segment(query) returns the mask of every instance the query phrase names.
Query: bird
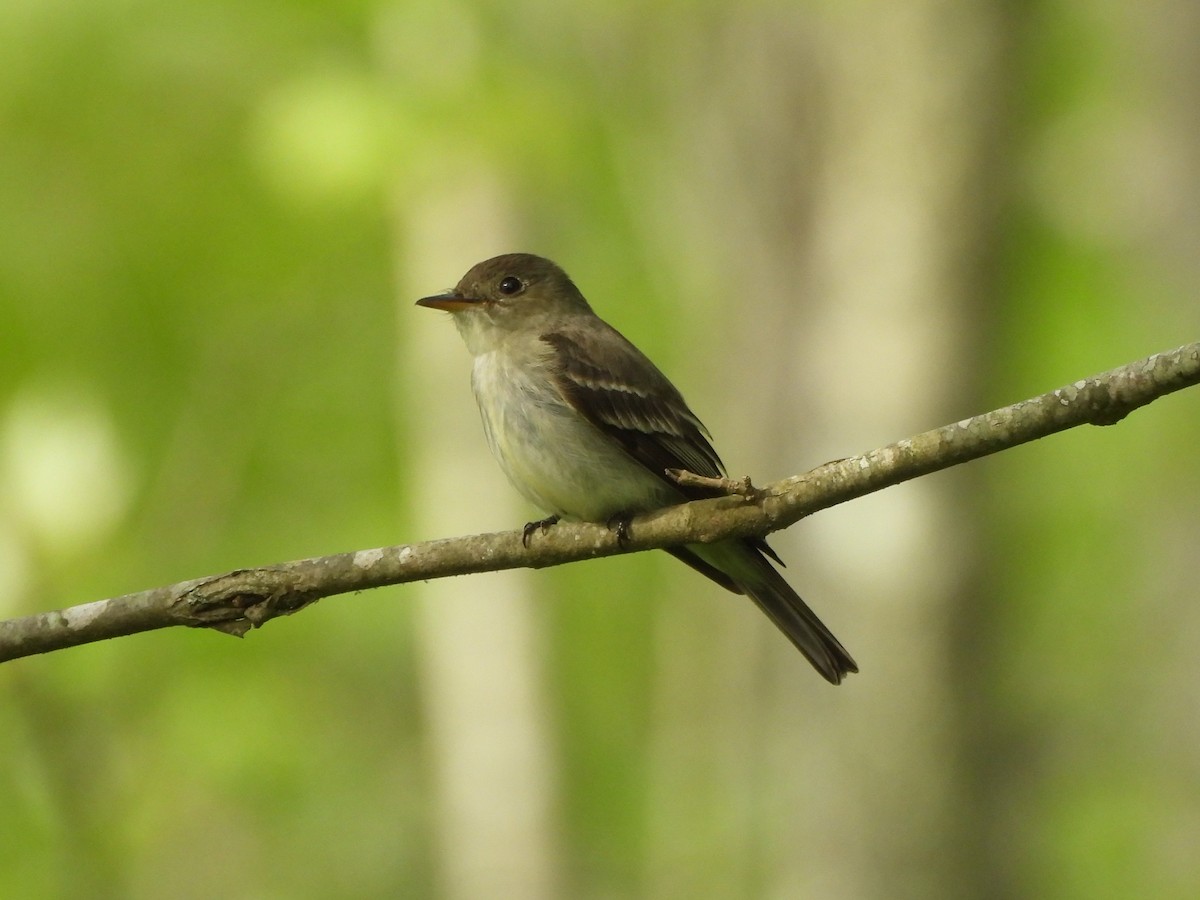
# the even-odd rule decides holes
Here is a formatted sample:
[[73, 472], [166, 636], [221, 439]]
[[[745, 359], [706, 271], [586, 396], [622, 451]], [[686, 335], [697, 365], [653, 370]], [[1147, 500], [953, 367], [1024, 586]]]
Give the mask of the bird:
[[[548, 517], [525, 525], [523, 541], [563, 520], [605, 523], [623, 535], [632, 516], [687, 501], [719, 495], [720, 491], [706, 486], [683, 486], [666, 471], [682, 469], [714, 480], [725, 476], [725, 467], [711, 443], [711, 435], [669, 379], [631, 342], [597, 315], [566, 272], [551, 260], [525, 252], [492, 257], [472, 267], [452, 290], [418, 299], [417, 306], [449, 312], [473, 359], [471, 382], [490, 450], [515, 489]], [[728, 591], [749, 596], [827, 681], [835, 685], [859, 669], [851, 656], [772, 564], [783, 563], [763, 538], [730, 538], [706, 544], [687, 544], [666, 550]]]

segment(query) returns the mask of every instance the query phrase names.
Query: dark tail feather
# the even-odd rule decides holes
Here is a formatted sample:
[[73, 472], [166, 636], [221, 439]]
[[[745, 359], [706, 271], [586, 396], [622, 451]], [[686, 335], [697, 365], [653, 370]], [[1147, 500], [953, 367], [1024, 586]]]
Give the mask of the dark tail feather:
[[858, 673], [858, 665], [837, 639], [767, 560], [760, 556], [762, 579], [740, 585], [758, 606], [791, 641], [820, 674], [832, 684], [839, 684], [848, 673]]
[[667, 548], [670, 553], [731, 591], [749, 595], [757, 605], [790, 640], [821, 675], [832, 684], [839, 684], [848, 673], [858, 673], [857, 664], [836, 638], [790, 586], [756, 545], [747, 541], [724, 541], [714, 544]]

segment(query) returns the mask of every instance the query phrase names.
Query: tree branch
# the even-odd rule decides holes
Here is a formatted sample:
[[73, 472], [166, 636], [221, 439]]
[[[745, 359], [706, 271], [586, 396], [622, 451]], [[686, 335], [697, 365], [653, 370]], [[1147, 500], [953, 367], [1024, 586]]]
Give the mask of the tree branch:
[[128, 634], [179, 625], [215, 628], [239, 636], [275, 617], [292, 613], [324, 597], [377, 587], [455, 575], [522, 567], [541, 568], [573, 561], [694, 542], [763, 535], [788, 526], [817, 511], [917, 477], [1084, 424], [1109, 425], [1161, 396], [1200, 382], [1200, 346], [1197, 342], [1135, 362], [1010, 406], [939, 428], [858, 456], [827, 463], [809, 472], [757, 489], [744, 479], [707, 484], [728, 490], [728, 496], [682, 504], [636, 518], [625, 547], [605, 525], [562, 522], [524, 548], [521, 531], [468, 536], [333, 555], [225, 573], [58, 610], [0, 622], [0, 662]]

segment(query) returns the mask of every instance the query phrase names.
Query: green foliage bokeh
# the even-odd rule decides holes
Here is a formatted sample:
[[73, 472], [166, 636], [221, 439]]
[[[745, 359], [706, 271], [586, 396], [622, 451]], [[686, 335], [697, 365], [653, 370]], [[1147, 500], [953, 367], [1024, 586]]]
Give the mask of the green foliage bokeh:
[[[589, 292], [671, 372], [687, 372], [690, 396], [721, 379], [690, 346], [713, 347], [746, 303], [713, 259], [663, 260], [633, 209], [663, 202], [640, 189], [682, 161], [666, 133], [722, 86], [719, 72], [685, 83], [676, 68], [685, 42], [700, 59], [743, 14], [771, 18], [770, 4], [602, 4], [597, 7], [433, 3], [25, 4], [0, 10], [0, 448], [0, 615], [17, 616], [244, 566], [436, 536], [413, 519], [408, 452], [427, 399], [398, 389], [396, 354], [412, 298], [396, 295], [412, 261], [396, 254], [409, 203], [479, 162], [501, 174], [527, 247], [580, 263]], [[0, 891], [5, 896], [251, 897], [422, 896], [437, 893], [431, 778], [414, 622], [402, 588], [325, 602], [239, 642], [205, 633], [163, 631], [4, 665], [0, 682]], [[1068, 897], [1192, 896], [1200, 874], [1189, 854], [1198, 818], [1194, 673], [1183, 634], [1162, 636], [1174, 599], [1194, 594], [1196, 401], [1180, 397], [1112, 429], [1075, 432], [991, 462], [979, 478], [978, 529], [989, 550], [972, 601], [971, 672], [943, 726], [979, 729], [974, 791], [1014, 784], [1012, 807], [1030, 826], [970, 820], [980, 868], [956, 896], [989, 895], [988, 874], [1002, 869], [1013, 894]], [[978, 403], [997, 406], [1182, 342], [1197, 325], [1196, 273], [1180, 232], [1139, 211], [1163, 185], [1074, 184], [1078, 170], [1142, 173], [1139, 125], [1171, 116], [1140, 99], [1160, 97], [1162, 72], [1127, 58], [1119, 24], [1066, 3], [993, 11], [1012, 37], [999, 144], [1005, 149], [986, 301], [979, 301]], [[714, 774], [731, 770], [770, 804], [773, 794], [738, 753], [775, 727], [762, 712], [744, 734], [704, 732], [698, 706], [695, 743], [728, 742], [672, 785], [692, 816], [681, 834], [654, 821], [664, 763], [646, 748], [657, 715], [645, 685], [656, 675], [658, 607], [642, 600], [665, 590], [665, 567], [640, 559], [543, 575], [575, 600], [545, 608], [547, 691], [557, 755], [562, 879], [571, 896], [690, 895], [687, 885], [706, 884], [715, 896], [784, 895], [767, 862], [774, 839]], [[646, 835], [655, 829], [693, 880], [654, 882]], [[1079, 161], [1113, 127], [1133, 136], [1109, 158]], [[710, 694], [768, 671], [732, 674], [698, 665]], [[720, 221], [726, 199], [698, 187], [691, 206]], [[677, 638], [698, 658], [714, 650], [704, 633]], [[1016, 845], [987, 839], [997, 829], [1023, 835]], [[1197, 173], [1184, 167], [1178, 182], [1194, 196]], [[661, 214], [686, 239], [688, 221]], [[801, 4], [816, 19], [838, 12]]]

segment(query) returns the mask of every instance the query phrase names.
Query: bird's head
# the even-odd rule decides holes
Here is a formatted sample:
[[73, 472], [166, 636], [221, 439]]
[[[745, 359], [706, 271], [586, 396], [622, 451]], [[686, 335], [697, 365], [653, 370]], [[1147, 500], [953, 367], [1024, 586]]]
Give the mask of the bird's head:
[[451, 312], [472, 353], [486, 352], [511, 334], [531, 331], [537, 335], [551, 328], [554, 324], [572, 315], [591, 312], [586, 300], [565, 272], [550, 260], [530, 254], [517, 253], [494, 257], [472, 267], [451, 291], [417, 300], [417, 305]]

